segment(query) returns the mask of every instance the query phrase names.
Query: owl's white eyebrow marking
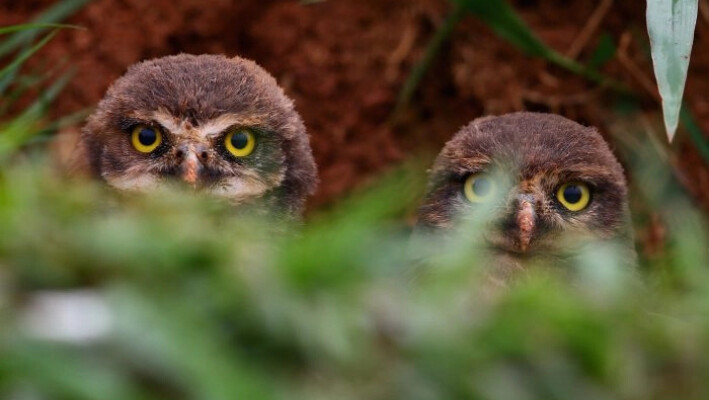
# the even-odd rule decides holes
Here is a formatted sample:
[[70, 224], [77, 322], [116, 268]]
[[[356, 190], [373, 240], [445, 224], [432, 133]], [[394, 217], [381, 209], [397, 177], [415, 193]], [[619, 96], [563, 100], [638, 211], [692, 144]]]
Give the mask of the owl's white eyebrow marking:
[[250, 116], [234, 114], [225, 114], [202, 124], [197, 128], [204, 137], [208, 137], [220, 134], [221, 133], [228, 128], [235, 125], [247, 126], [253, 126], [262, 125], [265, 118], [258, 116]]
[[151, 119], [159, 123], [163, 127], [173, 134], [177, 134], [182, 131], [181, 122], [179, 119], [174, 116], [163, 110], [158, 110], [152, 114]]
[[266, 116], [258, 115], [236, 114], [230, 113], [221, 115], [218, 117], [202, 123], [198, 126], [190, 129], [191, 125], [188, 121], [180, 119], [164, 110], [158, 110], [152, 114], [152, 119], [160, 124], [174, 135], [178, 136], [191, 135], [196, 135], [206, 139], [220, 134], [230, 127], [237, 125], [249, 127], [258, 126], [263, 126], [266, 120]]

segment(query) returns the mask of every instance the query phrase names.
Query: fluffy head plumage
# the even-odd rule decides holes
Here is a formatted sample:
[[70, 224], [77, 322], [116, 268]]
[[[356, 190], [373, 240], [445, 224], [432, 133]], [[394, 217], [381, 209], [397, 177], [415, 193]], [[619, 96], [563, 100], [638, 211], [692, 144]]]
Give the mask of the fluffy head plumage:
[[[236, 203], [253, 203], [257, 198], [260, 205], [294, 215], [302, 211], [306, 196], [314, 191], [317, 181], [317, 173], [305, 127], [292, 102], [283, 92], [273, 77], [255, 63], [239, 57], [229, 58], [218, 55], [193, 55], [181, 54], [141, 62], [129, 68], [126, 74], [113, 83], [82, 131], [80, 144], [94, 173], [110, 185], [120, 189], [142, 191], [150, 190], [172, 181], [185, 181], [196, 188], [228, 198]], [[236, 128], [246, 128], [256, 135], [256, 148], [248, 157], [234, 158], [224, 148], [224, 135]], [[137, 126], [151, 126], [163, 132], [163, 141], [155, 150], [147, 154], [137, 151], [131, 143], [131, 131]]]

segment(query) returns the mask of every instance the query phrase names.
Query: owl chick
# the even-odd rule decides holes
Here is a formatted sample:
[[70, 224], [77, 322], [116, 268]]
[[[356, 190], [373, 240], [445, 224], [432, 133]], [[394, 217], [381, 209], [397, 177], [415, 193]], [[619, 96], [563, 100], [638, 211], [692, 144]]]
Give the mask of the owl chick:
[[419, 211], [419, 229], [452, 233], [466, 222], [476, 227], [478, 244], [496, 275], [503, 278], [534, 264], [566, 265], [587, 244], [615, 244], [622, 254], [622, 264], [634, 264], [635, 257], [627, 198], [627, 187], [622, 167], [596, 129], [584, 126], [557, 115], [526, 112], [520, 112], [501, 116], [479, 118], [461, 129], [446, 145], [438, 156], [430, 173], [428, 193]]
[[115, 188], [122, 190], [145, 192], [176, 182], [181, 182], [203, 192], [226, 198], [235, 203], [251, 203], [292, 216], [302, 213], [306, 197], [314, 191], [317, 181], [317, 172], [305, 127], [291, 100], [286, 96], [273, 77], [255, 63], [239, 57], [229, 58], [219, 55], [193, 55], [181, 54], [141, 62], [129, 68], [126, 74], [113, 83], [82, 131], [79, 145], [93, 174]]

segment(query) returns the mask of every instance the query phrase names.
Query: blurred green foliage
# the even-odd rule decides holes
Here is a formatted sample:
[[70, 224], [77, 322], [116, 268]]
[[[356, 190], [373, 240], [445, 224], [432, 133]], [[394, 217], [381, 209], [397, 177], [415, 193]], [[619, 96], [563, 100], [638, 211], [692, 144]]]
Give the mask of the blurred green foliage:
[[[162, 192], [140, 197], [115, 193], [99, 184], [59, 179], [41, 152], [7, 166], [0, 185], [0, 398], [103, 399], [363, 398], [598, 399], [703, 399], [709, 395], [709, 363], [704, 356], [709, 349], [709, 278], [706, 225], [665, 174], [638, 174], [638, 185], [651, 178], [656, 192], [642, 190], [635, 196], [655, 198], [652, 208], [667, 213], [669, 239], [659, 254], [644, 260], [634, 279], [622, 279], [623, 271], [590, 270], [571, 280], [552, 271], [537, 271], [493, 295], [470, 246], [429, 237], [410, 238], [402, 219], [415, 204], [422, 185], [415, 168], [406, 167], [342, 205], [313, 216], [307, 225], [284, 233], [277, 221], [248, 219], [218, 201], [180, 192]], [[28, 323], [36, 296], [74, 292], [86, 290], [107, 306], [108, 330], [89, 340], [68, 340], [58, 337], [61, 327]], [[75, 324], [88, 324], [100, 317], [87, 312]]]
[[[60, 177], [43, 148], [27, 147], [31, 135], [9, 122], [0, 127], [0, 141], [15, 138], [1, 150], [0, 169], [0, 399], [460, 399], [705, 399], [709, 397], [709, 239], [705, 217], [695, 209], [675, 182], [660, 146], [652, 146], [652, 136], [628, 119], [630, 125], [622, 128], [638, 141], [618, 144], [632, 168], [634, 221], [642, 233], [652, 229], [652, 217], [658, 215], [667, 225], [656, 250], [645, 253], [638, 271], [613, 271], [612, 254], [600, 251], [570, 279], [564, 271], [533, 271], [504, 290], [491, 291], [472, 245], [425, 236], [410, 237], [410, 228], [403, 222], [416, 206], [424, 180], [417, 165], [404, 165], [373, 186], [330, 210], [311, 216], [305, 226], [281, 227], [279, 221], [253, 219], [216, 200], [180, 191], [159, 192], [144, 196], [122, 195], [96, 183]], [[42, 298], [63, 304], [63, 312], [44, 308]], [[94, 306], [82, 308], [82, 297]]]

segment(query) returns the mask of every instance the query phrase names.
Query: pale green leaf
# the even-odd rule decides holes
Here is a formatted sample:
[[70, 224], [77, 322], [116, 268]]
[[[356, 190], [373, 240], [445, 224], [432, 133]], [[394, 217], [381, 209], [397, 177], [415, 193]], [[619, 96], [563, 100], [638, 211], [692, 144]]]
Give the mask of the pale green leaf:
[[698, 10], [698, 0], [647, 0], [647, 24], [651, 47], [652, 58], [658, 87], [662, 100], [664, 120], [668, 138], [671, 142], [678, 125], [683, 93], [686, 80]]

